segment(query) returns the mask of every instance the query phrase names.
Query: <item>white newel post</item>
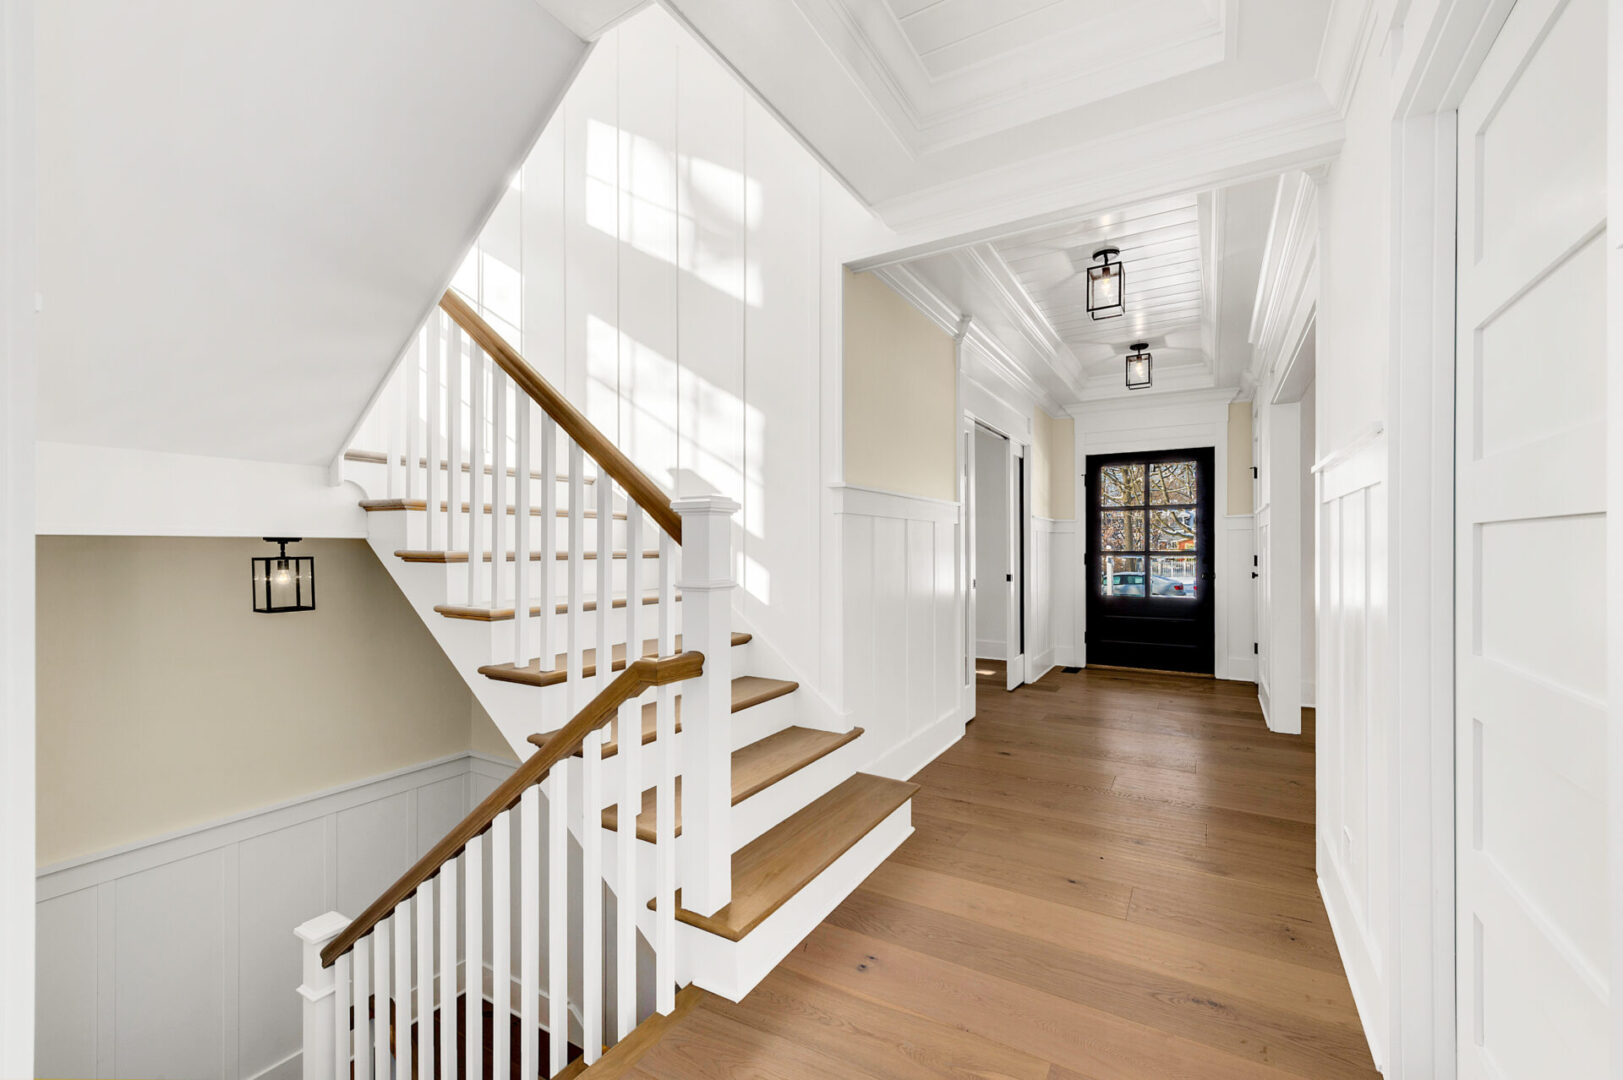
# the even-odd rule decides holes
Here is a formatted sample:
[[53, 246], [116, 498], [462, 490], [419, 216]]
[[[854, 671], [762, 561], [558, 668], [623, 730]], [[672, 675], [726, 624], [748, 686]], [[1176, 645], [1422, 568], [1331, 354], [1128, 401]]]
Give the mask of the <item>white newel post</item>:
[[303, 981], [298, 990], [302, 1003], [303, 1030], [302, 1075], [305, 1080], [348, 1080], [336, 1077], [334, 1047], [337, 1036], [332, 996], [335, 992], [335, 969], [322, 966], [321, 952], [340, 933], [350, 925], [351, 919], [336, 912], [328, 912], [297, 927], [294, 932], [303, 944]]
[[682, 519], [682, 561], [680, 582], [683, 622], [682, 649], [704, 654], [703, 675], [682, 685], [683, 797], [682, 906], [700, 915], [711, 915], [731, 901], [731, 884], [731, 637], [734, 566], [732, 547], [732, 517], [740, 505], [721, 495], [676, 499], [671, 506]]

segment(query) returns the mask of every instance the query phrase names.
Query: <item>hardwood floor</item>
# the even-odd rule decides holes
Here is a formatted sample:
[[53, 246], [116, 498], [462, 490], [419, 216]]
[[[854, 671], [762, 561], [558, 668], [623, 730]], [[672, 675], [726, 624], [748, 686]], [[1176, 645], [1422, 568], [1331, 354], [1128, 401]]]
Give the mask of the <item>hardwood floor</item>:
[[978, 715], [964, 739], [913, 779], [923, 785], [912, 806], [916, 833], [739, 1006], [706, 995], [626, 1075], [649, 1080], [823, 1080], [827, 1078], [1061, 1080], [1375, 1080], [1375, 1073], [1314, 880], [1313, 727], [1298, 738], [1267, 733], [1251, 685], [1119, 672], [1052, 673], [1037, 685], [1005, 694], [997, 672], [981, 679]]

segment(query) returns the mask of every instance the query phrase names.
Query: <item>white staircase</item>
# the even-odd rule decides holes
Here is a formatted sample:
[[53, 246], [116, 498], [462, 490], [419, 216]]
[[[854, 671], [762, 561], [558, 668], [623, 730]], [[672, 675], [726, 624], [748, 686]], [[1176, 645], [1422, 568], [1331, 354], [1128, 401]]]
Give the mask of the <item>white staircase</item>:
[[[330, 913], [300, 929], [306, 944], [306, 1076], [397, 1075], [430, 1063], [436, 1024], [441, 1047], [455, 1047], [457, 1015], [469, 1032], [488, 1031], [493, 1077], [574, 1075], [652, 1014], [670, 1014], [678, 986], [693, 984], [737, 1001], [909, 834], [910, 785], [857, 774], [861, 729], [837, 730], [733, 613], [732, 502], [714, 497], [671, 501], [458, 297], [449, 292], [400, 363], [342, 467], [366, 494], [370, 544], [524, 764], [510, 780], [354, 922]], [[485, 1075], [482, 1038], [465, 1038], [447, 1075]]]

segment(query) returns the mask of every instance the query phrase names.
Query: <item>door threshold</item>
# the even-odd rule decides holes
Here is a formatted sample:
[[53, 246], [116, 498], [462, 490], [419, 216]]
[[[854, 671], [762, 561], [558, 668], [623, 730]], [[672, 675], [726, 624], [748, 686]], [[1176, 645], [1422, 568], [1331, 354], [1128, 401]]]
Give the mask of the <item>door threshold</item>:
[[1215, 673], [1200, 673], [1119, 665], [1091, 664], [1086, 670], [1097, 670], [1136, 673], [1163, 675], [1199, 679], [1215, 679]]

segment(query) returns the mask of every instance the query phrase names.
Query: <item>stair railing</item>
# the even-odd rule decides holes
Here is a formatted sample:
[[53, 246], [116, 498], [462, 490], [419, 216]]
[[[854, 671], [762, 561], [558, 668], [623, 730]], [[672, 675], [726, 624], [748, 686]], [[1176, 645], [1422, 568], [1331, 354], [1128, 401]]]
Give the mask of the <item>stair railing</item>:
[[[568, 795], [557, 782], [565, 773], [558, 766], [602, 734], [611, 721], [641, 720], [637, 700], [647, 690], [701, 677], [705, 656], [693, 651], [632, 661], [572, 719], [352, 922], [330, 912], [298, 928], [304, 944], [304, 1078], [483, 1077], [484, 973], [490, 972], [493, 1047], [490, 1076], [510, 1079], [510, 1017], [520, 1018], [522, 1077], [554, 1076], [569, 1063], [568, 906], [573, 898], [583, 922], [590, 911], [601, 915], [601, 880], [584, 874], [579, 897], [569, 895], [568, 838], [542, 834], [541, 801], [546, 797], [549, 822], [563, 820]], [[512, 1009], [511, 864], [517, 836], [520, 870], [519, 1008]], [[601, 982], [598, 996], [582, 998], [580, 1030], [588, 1065], [601, 1049]], [[675, 998], [670, 933], [655, 933], [659, 993]], [[544, 984], [548, 1006], [548, 1060], [540, 1073], [540, 996]], [[668, 880], [656, 886], [656, 921], [673, 920]], [[486, 857], [491, 868], [491, 934], [487, 948], [483, 924]], [[635, 968], [617, 987], [617, 1000], [636, 1004]], [[676, 780], [666, 769], [657, 782], [658, 799], [669, 806]], [[583, 971], [592, 971], [594, 938], [581, 941]], [[637, 896], [635, 864], [619, 883], [625, 895]], [[540, 970], [543, 927], [546, 931], [548, 974], [543, 985]], [[548, 865], [544, 881], [548, 914], [542, 919], [544, 838]], [[599, 810], [589, 810], [586, 825], [596, 829]], [[458, 1018], [466, 1034], [458, 1060]]]
[[[603, 982], [615, 979], [614, 1042], [636, 1026], [636, 890], [624, 887], [634, 875], [645, 777], [640, 747], [651, 735], [657, 742], [654, 915], [651, 944], [656, 970], [655, 1010], [663, 1014], [674, 1008], [677, 885], [685, 908], [709, 916], [731, 901], [731, 681], [732, 501], [714, 495], [673, 501], [455, 292], [448, 290], [407, 349], [369, 422], [384, 442], [385, 495], [425, 514], [403, 555], [468, 565], [446, 576], [468, 607], [511, 622], [505, 655], [541, 683], [564, 682], [565, 715], [584, 716], [607, 691], [616, 669], [633, 670], [641, 656], [669, 657], [684, 651], [708, 658], [682, 690], [680, 726], [671, 680], [654, 683], [653, 732], [645, 732], [641, 705], [625, 704], [615, 724], [620, 788], [603, 791], [604, 728], [593, 725], [580, 735], [579, 766], [547, 773], [548, 1032], [569, 1030], [569, 923], [564, 903], [570, 825], [580, 840], [584, 896], [604, 881], [600, 809], [618, 803], [618, 823], [612, 855], [617, 882], [616, 970], [604, 971], [602, 906], [579, 905], [580, 1039], [589, 1065], [604, 1046]], [[366, 946], [388, 934], [394, 916], [344, 949], [356, 995], [388, 965], [388, 945]], [[440, 998], [455, 1003], [455, 972], [456, 898], [438, 897]], [[524, 832], [522, 933], [539, 933], [537, 840]], [[421, 913], [433, 900], [418, 894], [416, 986], [431, 986], [435, 925]], [[498, 1017], [507, 1003], [507, 923], [494, 918], [492, 962]], [[395, 983], [409, 967], [410, 935], [395, 932]], [[494, 901], [509, 887], [507, 860], [494, 859], [489, 870]], [[505, 1077], [506, 1024], [495, 1025], [496, 1077]], [[482, 934], [479, 900], [465, 903], [468, 941]], [[553, 1036], [549, 1076], [563, 1067], [569, 1039]], [[502, 851], [513, 829], [499, 814], [489, 831]], [[677, 727], [682, 731], [680, 816], [676, 805]], [[450, 1009], [440, 1010], [442, 1040], [456, 1038]], [[518, 812], [538, 815], [540, 794], [533, 790]], [[531, 1032], [535, 998], [525, 992], [524, 1030]], [[479, 855], [472, 846], [460, 857], [480, 872]], [[536, 731], [556, 727], [538, 708]], [[680, 862], [672, 823], [682, 821]], [[479, 994], [467, 994], [470, 1024]], [[675, 632], [680, 587], [682, 633]], [[388, 908], [412, 902], [402, 894]], [[650, 523], [658, 541], [644, 540]]]

